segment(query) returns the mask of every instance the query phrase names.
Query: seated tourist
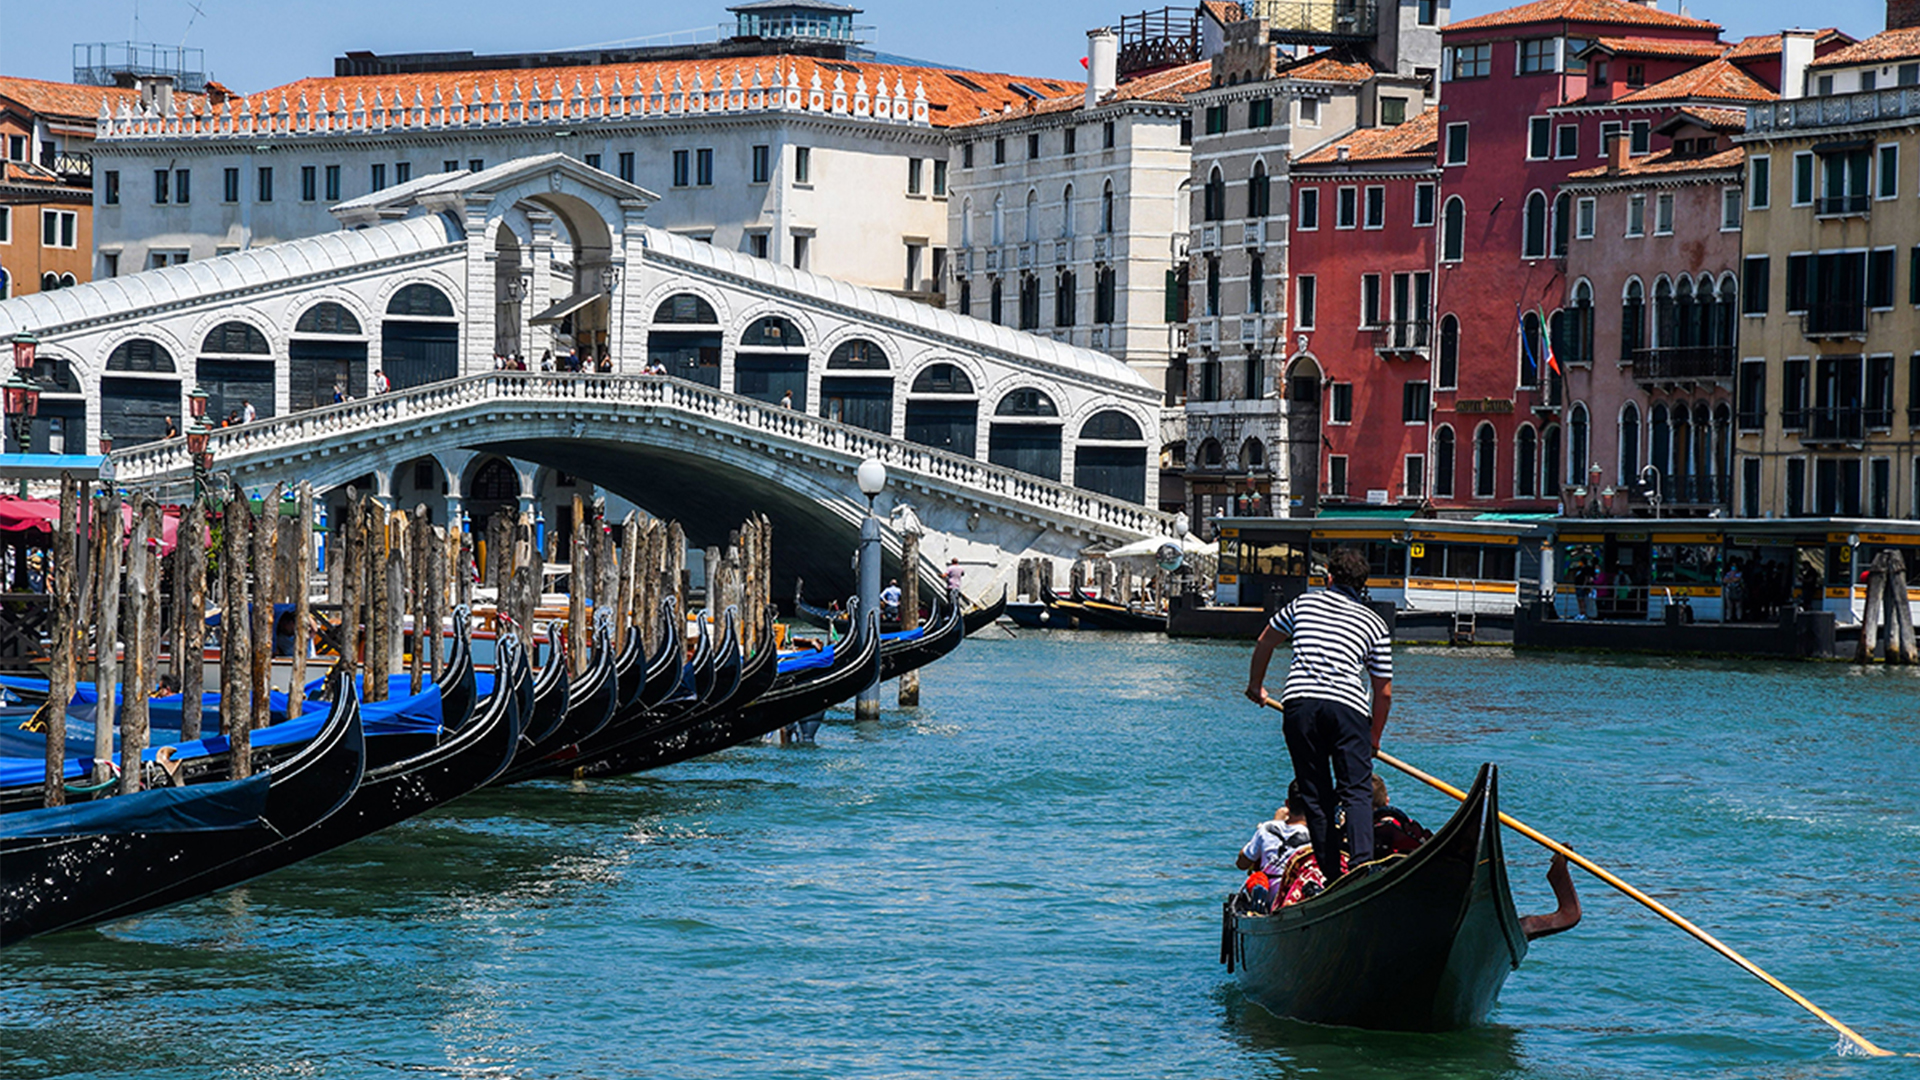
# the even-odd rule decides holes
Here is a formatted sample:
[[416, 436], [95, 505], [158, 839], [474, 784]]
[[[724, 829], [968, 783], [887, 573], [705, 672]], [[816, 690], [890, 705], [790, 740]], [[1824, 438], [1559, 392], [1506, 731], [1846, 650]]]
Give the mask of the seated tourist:
[[1390, 803], [1386, 785], [1377, 771], [1372, 777], [1374, 813], [1374, 854], [1376, 859], [1409, 854], [1432, 837], [1432, 833], [1418, 824], [1412, 817]]
[[1295, 781], [1290, 786], [1286, 804], [1275, 812], [1273, 819], [1260, 824], [1237, 857], [1236, 865], [1241, 870], [1262, 872], [1275, 879], [1288, 858], [1298, 847], [1311, 846], [1305, 821], [1305, 802]]

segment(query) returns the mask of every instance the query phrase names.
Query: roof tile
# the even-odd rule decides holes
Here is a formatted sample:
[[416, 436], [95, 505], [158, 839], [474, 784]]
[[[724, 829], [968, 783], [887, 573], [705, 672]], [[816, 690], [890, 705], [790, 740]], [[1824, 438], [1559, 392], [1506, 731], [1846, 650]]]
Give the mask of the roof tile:
[[98, 117], [102, 102], [106, 100], [115, 111], [123, 101], [131, 108], [138, 108], [139, 94], [137, 90], [82, 85], [0, 75], [0, 98], [11, 100], [39, 114], [92, 120]]
[[1646, 104], [1699, 99], [1715, 101], [1767, 102], [1778, 100], [1778, 94], [1757, 81], [1744, 70], [1726, 59], [1717, 59], [1621, 98], [1622, 103]]
[[1920, 28], [1909, 28], [1882, 32], [1831, 54], [1810, 65], [1811, 68], [1830, 68], [1889, 61], [1920, 58]]
[[1664, 11], [1628, 0], [1536, 0], [1530, 3], [1453, 23], [1446, 28], [1445, 33], [1496, 28], [1544, 22], [1573, 22], [1631, 26], [1680, 28], [1717, 31], [1721, 28], [1713, 23]]
[[1631, 159], [1626, 167], [1615, 173], [1611, 173], [1608, 166], [1600, 166], [1571, 173], [1568, 180], [1573, 182], [1622, 178], [1673, 176], [1697, 172], [1715, 172], [1739, 168], [1744, 161], [1745, 151], [1743, 147], [1735, 147], [1706, 157], [1678, 156], [1670, 149]]
[[1434, 159], [1438, 149], [1438, 110], [1429, 109], [1401, 124], [1355, 130], [1299, 158], [1296, 164], [1302, 166], [1340, 163], [1340, 149], [1347, 150], [1346, 162], [1382, 162]]
[[1697, 41], [1636, 37], [1614, 37], [1602, 36], [1594, 40], [1593, 45], [1617, 56], [1690, 58], [1711, 59], [1719, 57], [1725, 49], [1725, 45], [1717, 41]]

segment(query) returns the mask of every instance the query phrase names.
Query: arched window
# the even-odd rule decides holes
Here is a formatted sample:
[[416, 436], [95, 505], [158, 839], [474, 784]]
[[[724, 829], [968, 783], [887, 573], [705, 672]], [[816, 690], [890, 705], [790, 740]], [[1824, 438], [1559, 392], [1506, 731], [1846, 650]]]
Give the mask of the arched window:
[[1483, 422], [1476, 431], [1474, 452], [1475, 496], [1479, 498], [1493, 498], [1496, 492], [1497, 472], [1497, 437], [1492, 424]]
[[1722, 279], [1713, 312], [1713, 322], [1708, 341], [1717, 348], [1728, 348], [1736, 344], [1736, 327], [1738, 296], [1737, 283], [1731, 274]]
[[1649, 412], [1649, 423], [1648, 465], [1660, 475], [1664, 495], [1664, 486], [1671, 476], [1671, 456], [1672, 434], [1667, 407], [1663, 404], [1655, 404]]
[[890, 367], [886, 354], [878, 344], [868, 340], [856, 338], [843, 342], [831, 352], [826, 366], [830, 370], [848, 369], [867, 370], [886, 370]]
[[1572, 196], [1563, 192], [1556, 197], [1554, 204], [1553, 239], [1553, 253], [1556, 258], [1564, 258], [1568, 254], [1572, 217]]
[[1455, 493], [1456, 453], [1454, 432], [1450, 426], [1442, 425], [1436, 431], [1434, 437], [1434, 453], [1433, 488], [1435, 497], [1452, 498]]
[[173, 378], [140, 378], [139, 375], [170, 375], [176, 371], [173, 358], [165, 347], [149, 339], [133, 339], [120, 344], [110, 353], [106, 366], [107, 375], [101, 377], [99, 402], [101, 429], [120, 446], [132, 446], [163, 438], [167, 419], [180, 417], [180, 382]]
[[1726, 502], [1731, 498], [1730, 476], [1733, 429], [1731, 407], [1723, 402], [1715, 406], [1713, 414], [1713, 445], [1714, 475], [1718, 477], [1722, 489], [1713, 496], [1713, 501]]
[[1694, 286], [1690, 279], [1683, 277], [1675, 284], [1670, 331], [1663, 327], [1662, 336], [1662, 346], [1686, 348], [1699, 344], [1697, 336], [1699, 321], [1694, 300]]
[[1095, 322], [1102, 325], [1110, 325], [1117, 320], [1117, 290], [1115, 270], [1109, 264], [1096, 267], [1095, 294]]
[[1516, 498], [1533, 499], [1537, 494], [1538, 448], [1536, 431], [1531, 424], [1524, 424], [1516, 431], [1514, 489]]
[[170, 352], [159, 343], [146, 339], [130, 339], [116, 347], [109, 356], [106, 367], [107, 372], [148, 373], [174, 373], [176, 369]]
[[60, 288], [59, 274], [49, 271], [42, 274], [41, 283], [41, 291], [46, 292], [54, 291]]
[[1142, 429], [1136, 420], [1117, 410], [1101, 410], [1083, 423], [1079, 437], [1083, 440], [1116, 441], [1128, 442], [1143, 441]]
[[1584, 279], [1575, 284], [1569, 311], [1570, 318], [1568, 362], [1590, 364], [1594, 359], [1594, 305], [1592, 285]]
[[[989, 429], [989, 463], [1056, 481], [1061, 478], [1062, 449], [1062, 430], [1054, 402], [1044, 393], [1035, 389], [1022, 389], [1008, 392], [995, 407], [995, 419]], [[1141, 469], [1144, 484], [1144, 457]]]
[[250, 324], [238, 321], [229, 321], [214, 327], [204, 339], [201, 352], [208, 353], [242, 355], [267, 355], [271, 351], [263, 333]]
[[359, 323], [353, 314], [340, 304], [328, 301], [317, 304], [305, 311], [296, 322], [295, 331], [299, 333], [359, 336], [363, 332]]
[[1209, 317], [1222, 315], [1221, 292], [1222, 281], [1220, 259], [1215, 255], [1209, 254], [1206, 258], [1207, 279], [1206, 284], [1206, 313]]
[[961, 244], [963, 248], [972, 246], [973, 241], [972, 204], [970, 196], [963, 200], [961, 218]]
[[1112, 181], [1105, 181], [1102, 194], [1100, 218], [1100, 231], [1104, 234], [1112, 234], [1115, 230], [1115, 202]]
[[1457, 195], [1447, 199], [1443, 215], [1442, 248], [1441, 257], [1443, 262], [1457, 263], [1463, 260], [1464, 253], [1465, 209], [1463, 200]]
[[1081, 428], [1075, 455], [1074, 486], [1133, 502], [1144, 502], [1146, 490], [1146, 451], [1140, 425], [1129, 416], [1116, 410], [1103, 410], [1088, 419]]
[[1022, 272], [1020, 280], [1019, 303], [1019, 329], [1029, 331], [1038, 330], [1040, 323], [1040, 289], [1038, 276], [1031, 272]]
[[1618, 449], [1619, 464], [1618, 483], [1623, 486], [1633, 483], [1639, 474], [1639, 412], [1635, 403], [1629, 401], [1622, 406], [1619, 422]]
[[1070, 327], [1076, 324], [1077, 308], [1077, 283], [1076, 276], [1072, 270], [1063, 270], [1056, 276], [1055, 291], [1056, 304], [1055, 325], [1059, 327]]
[[1569, 412], [1569, 449], [1568, 475], [1570, 481], [1577, 486], [1587, 483], [1589, 452], [1589, 426], [1588, 413], [1584, 404], [1576, 403]]
[[1547, 256], [1548, 222], [1548, 202], [1543, 192], [1535, 191], [1526, 199], [1523, 222], [1523, 258], [1540, 259]]
[[657, 308], [652, 322], [659, 324], [716, 325], [719, 321], [713, 306], [697, 294], [684, 293], [671, 296]]
[[911, 392], [915, 394], [946, 394], [969, 395], [974, 393], [974, 387], [970, 378], [964, 370], [953, 364], [940, 363], [931, 365], [918, 374], [912, 383]]
[[1004, 293], [1003, 282], [999, 277], [990, 278], [989, 303], [989, 321], [996, 325], [1003, 325], [1003, 313]]
[[1221, 170], [1216, 166], [1211, 171], [1203, 190], [1203, 218], [1207, 221], [1219, 221], [1225, 217], [1225, 183]]
[[1556, 425], [1549, 425], [1542, 434], [1542, 496], [1548, 498], [1558, 498], [1561, 488], [1561, 429]]
[[1653, 299], [1653, 331], [1649, 338], [1652, 348], [1671, 348], [1675, 346], [1678, 338], [1675, 322], [1676, 304], [1672, 284], [1664, 275], [1656, 281]]
[[1071, 183], [1064, 187], [1062, 195], [1062, 220], [1060, 236], [1065, 237], [1072, 237], [1075, 233], [1075, 222], [1074, 189]]
[[1003, 397], [996, 407], [995, 413], [996, 417], [1058, 417], [1058, 410], [1051, 398], [1042, 391], [1035, 389], [1013, 390]]
[[1209, 438], [1202, 443], [1199, 456], [1202, 467], [1218, 469], [1222, 466], [1223, 458], [1221, 444], [1216, 440]]
[[681, 293], [670, 297], [657, 308], [647, 340], [649, 362], [665, 369], [669, 375], [716, 388], [721, 387], [721, 359], [723, 339], [715, 309], [703, 298], [693, 293]]
[[1264, 218], [1270, 215], [1271, 197], [1271, 185], [1264, 163], [1256, 160], [1248, 183], [1247, 218]]
[[744, 348], [804, 348], [806, 343], [802, 334], [790, 320], [775, 314], [758, 318], [742, 333], [739, 345]]
[[390, 300], [387, 309], [387, 315], [409, 317], [454, 318], [454, 309], [448, 297], [438, 289], [430, 285], [417, 283], [401, 288]]
[[1249, 260], [1247, 298], [1247, 312], [1252, 313], [1261, 313], [1264, 309], [1264, 257], [1257, 253], [1250, 256]]
[[1459, 342], [1459, 321], [1453, 314], [1447, 314], [1441, 319], [1435, 390], [1450, 390], [1457, 388]]
[[1241, 454], [1241, 465], [1244, 472], [1253, 473], [1265, 470], [1266, 461], [1266, 451], [1263, 443], [1258, 439], [1249, 439], [1243, 444]]
[[994, 246], [999, 246], [1005, 244], [1005, 221], [1004, 196], [996, 194], [992, 208], [991, 231], [991, 241]]
[[1029, 190], [1026, 198], [1024, 220], [1024, 239], [1030, 243], [1037, 241], [1039, 233], [1038, 197], [1035, 191]]
[[1539, 387], [1541, 366], [1544, 359], [1543, 348], [1542, 327], [1537, 312], [1529, 311], [1522, 315], [1518, 386], [1523, 389], [1533, 389]]
[[1621, 331], [1621, 361], [1633, 363], [1645, 345], [1645, 298], [1643, 286], [1639, 279], [1633, 278], [1628, 281], [1623, 292]]

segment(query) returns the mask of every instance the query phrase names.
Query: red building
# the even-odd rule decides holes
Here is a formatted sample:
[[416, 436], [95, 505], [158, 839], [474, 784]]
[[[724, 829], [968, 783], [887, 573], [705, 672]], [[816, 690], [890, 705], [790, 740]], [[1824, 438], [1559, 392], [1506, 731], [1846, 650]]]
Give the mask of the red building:
[[1435, 164], [1439, 113], [1430, 109], [1399, 124], [1357, 129], [1296, 160], [1292, 167], [1293, 207], [1290, 234], [1293, 343], [1299, 348], [1289, 372], [1297, 379], [1309, 360], [1319, 365], [1319, 432], [1292, 432], [1295, 439], [1318, 436], [1321, 510], [1337, 513], [1343, 504], [1419, 504], [1427, 491], [1433, 279], [1439, 172]]
[[[1540, 0], [1452, 25], [1444, 30], [1442, 113], [1439, 120], [1440, 197], [1430, 495], [1440, 509], [1552, 510], [1569, 478], [1587, 474], [1587, 447], [1571, 445], [1562, 430], [1563, 388], [1548, 368], [1538, 312], [1553, 313], [1564, 305], [1568, 287], [1564, 261], [1573, 226], [1571, 202], [1558, 194], [1570, 174], [1602, 163], [1608, 136], [1624, 136], [1637, 156], [1668, 145], [1656, 132], [1664, 114], [1586, 110], [1556, 116], [1554, 110], [1588, 101], [1621, 99], [1720, 56], [1719, 26], [1627, 0]], [[1562, 340], [1585, 339], [1568, 323]]]

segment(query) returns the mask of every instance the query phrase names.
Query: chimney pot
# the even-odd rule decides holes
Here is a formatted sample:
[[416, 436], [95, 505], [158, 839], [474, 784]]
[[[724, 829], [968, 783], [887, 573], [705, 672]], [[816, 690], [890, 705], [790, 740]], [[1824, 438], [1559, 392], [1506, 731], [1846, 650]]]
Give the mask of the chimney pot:
[[1088, 79], [1086, 87], [1086, 104], [1090, 109], [1113, 92], [1117, 84], [1117, 67], [1118, 35], [1110, 28], [1102, 28], [1088, 31]]
[[1615, 133], [1610, 139], [1607, 147], [1608, 171], [1609, 175], [1617, 175], [1627, 167], [1630, 161], [1631, 139], [1624, 133]]

